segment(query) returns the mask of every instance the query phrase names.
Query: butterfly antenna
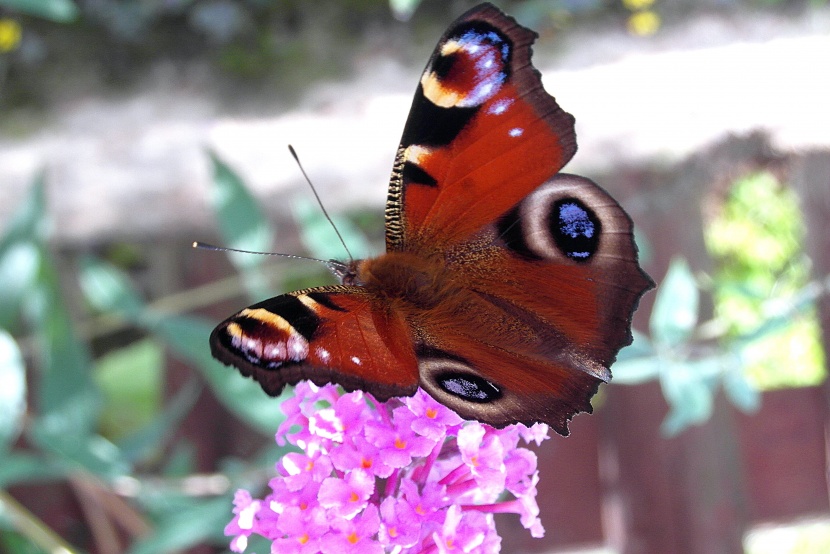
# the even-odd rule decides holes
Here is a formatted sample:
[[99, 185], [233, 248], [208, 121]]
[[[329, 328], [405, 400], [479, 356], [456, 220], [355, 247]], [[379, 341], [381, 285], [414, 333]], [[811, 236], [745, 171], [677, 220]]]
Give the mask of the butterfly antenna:
[[192, 248], [214, 251], [231, 252], [235, 252], [247, 254], [263, 255], [306, 260], [319, 262], [329, 266], [330, 262], [325, 260], [297, 255], [271, 252], [252, 251], [226, 247], [217, 246], [197, 241], [192, 242]]
[[288, 149], [295, 160], [301, 172], [312, 191], [324, 215], [332, 227], [345, 250], [350, 260], [353, 261], [354, 259], [342, 236], [328, 213], [319, 195], [303, 167], [293, 146], [289, 144]]

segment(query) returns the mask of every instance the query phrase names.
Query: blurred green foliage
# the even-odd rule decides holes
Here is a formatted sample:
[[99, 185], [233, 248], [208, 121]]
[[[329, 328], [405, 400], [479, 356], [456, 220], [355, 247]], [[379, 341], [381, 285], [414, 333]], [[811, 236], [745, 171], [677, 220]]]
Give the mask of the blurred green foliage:
[[[739, 180], [733, 185], [720, 213], [707, 227], [706, 242], [716, 260], [717, 268], [713, 281], [716, 317], [726, 327], [726, 340], [736, 340], [755, 331], [759, 321], [768, 320], [780, 312], [789, 313], [810, 283], [810, 262], [803, 252], [805, 229], [795, 192], [780, 183], [772, 173], [763, 172], [749, 175]], [[813, 308], [795, 312], [786, 325], [747, 344], [742, 353], [747, 374], [752, 382], [761, 389], [816, 384], [824, 378], [824, 360], [820, 339], [819, 325]]]
[[711, 417], [716, 391], [722, 387], [734, 404], [744, 411], [756, 410], [760, 402], [758, 390], [747, 382], [738, 354], [730, 348], [718, 348], [699, 344], [699, 317], [700, 289], [685, 260], [678, 258], [672, 264], [662, 282], [658, 284], [657, 294], [649, 322], [650, 338], [635, 332], [633, 343], [622, 350], [612, 368], [615, 384], [632, 385], [655, 379], [659, 380], [665, 397], [670, 406], [670, 411], [662, 425], [663, 432], [669, 436], [675, 435], [691, 425], [699, 424]]
[[[714, 405], [714, 396], [720, 388], [738, 408], [750, 412], [758, 408], [760, 400], [759, 391], [770, 388], [815, 385], [824, 379], [824, 357], [814, 305], [823, 288], [809, 279], [810, 264], [803, 252], [804, 229], [795, 194], [768, 173], [756, 173], [734, 182], [719, 214], [706, 228], [706, 243], [715, 259], [717, 268], [711, 277], [698, 279], [682, 258], [676, 259], [659, 285], [650, 321], [650, 338], [635, 333], [633, 344], [622, 350], [613, 368], [615, 384], [633, 384], [658, 378], [671, 408], [662, 428], [667, 435], [675, 435], [687, 427], [708, 420]], [[699, 321], [699, 306], [703, 285], [714, 296], [714, 320]]]

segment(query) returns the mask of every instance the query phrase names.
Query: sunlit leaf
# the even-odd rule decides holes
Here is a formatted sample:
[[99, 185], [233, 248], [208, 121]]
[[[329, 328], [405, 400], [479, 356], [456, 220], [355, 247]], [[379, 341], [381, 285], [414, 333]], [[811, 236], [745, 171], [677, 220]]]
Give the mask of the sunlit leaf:
[[757, 172], [744, 175], [733, 183], [715, 218], [709, 221], [705, 230], [706, 245], [716, 261], [716, 270], [713, 276], [714, 313], [725, 333], [724, 345], [739, 354], [744, 364], [742, 371], [754, 385], [765, 389], [786, 386], [801, 386], [820, 383], [826, 372], [818, 322], [813, 302], [820, 293], [818, 284], [810, 283], [811, 263], [804, 253], [805, 221], [799, 209], [799, 199], [792, 187], [786, 186], [773, 172]]
[[650, 320], [650, 326], [652, 337], [657, 343], [669, 346], [676, 346], [686, 341], [690, 338], [698, 320], [699, 290], [687, 263], [681, 259], [675, 259], [671, 264], [665, 278], [658, 287], [654, 305]]
[[79, 11], [73, 0], [0, 0], [0, 5], [10, 9], [34, 16], [45, 18], [56, 22], [63, 23], [74, 21], [79, 16]]
[[0, 329], [0, 385], [0, 437], [0, 453], [4, 452], [20, 433], [26, 411], [26, 388], [25, 367], [21, 353], [13, 337], [2, 329]]

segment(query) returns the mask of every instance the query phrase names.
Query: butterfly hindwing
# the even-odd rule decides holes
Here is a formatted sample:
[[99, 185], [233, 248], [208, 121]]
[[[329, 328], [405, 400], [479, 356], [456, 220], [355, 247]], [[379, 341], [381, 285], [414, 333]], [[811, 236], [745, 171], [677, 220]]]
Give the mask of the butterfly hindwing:
[[420, 357], [421, 386], [461, 414], [500, 426], [510, 422], [545, 421], [561, 434], [567, 434], [567, 422], [577, 412], [590, 410], [589, 400], [600, 383], [611, 379], [609, 368], [620, 348], [631, 342], [630, 320], [639, 298], [653, 284], [637, 265], [631, 221], [619, 205], [599, 187], [583, 177], [560, 174], [549, 180], [470, 241], [445, 253], [452, 282], [463, 283], [457, 294], [464, 297], [453, 315], [436, 318], [433, 311], [414, 318], [425, 343], [419, 346], [432, 354]]

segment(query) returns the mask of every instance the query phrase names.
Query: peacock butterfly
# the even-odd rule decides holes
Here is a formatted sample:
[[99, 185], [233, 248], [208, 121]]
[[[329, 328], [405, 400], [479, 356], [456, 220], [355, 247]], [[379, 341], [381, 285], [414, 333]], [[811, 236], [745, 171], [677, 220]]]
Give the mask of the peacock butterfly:
[[318, 384], [334, 382], [348, 390], [363, 389], [380, 400], [413, 394], [419, 386], [464, 417], [501, 427], [516, 422], [544, 422], [565, 436], [573, 414], [592, 410], [590, 402], [600, 383], [611, 379], [610, 367], [620, 348], [631, 342], [630, 321], [639, 299], [654, 284], [638, 265], [631, 220], [614, 199], [587, 178], [557, 173], [576, 152], [574, 121], [543, 88], [538, 71], [531, 64], [531, 45], [537, 35], [489, 4], [481, 4], [454, 21], [439, 42], [420, 79], [393, 166], [385, 211], [386, 253], [375, 258], [332, 264], [342, 284], [301, 290], [268, 299], [231, 316], [214, 330], [209, 340], [214, 357], [258, 381], [267, 394], [278, 395], [286, 385], [306, 379]]

